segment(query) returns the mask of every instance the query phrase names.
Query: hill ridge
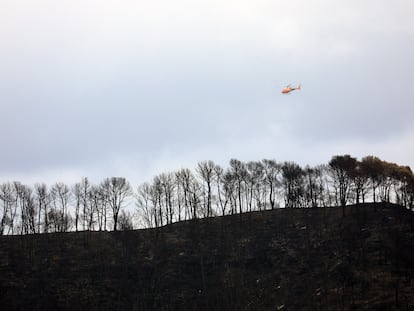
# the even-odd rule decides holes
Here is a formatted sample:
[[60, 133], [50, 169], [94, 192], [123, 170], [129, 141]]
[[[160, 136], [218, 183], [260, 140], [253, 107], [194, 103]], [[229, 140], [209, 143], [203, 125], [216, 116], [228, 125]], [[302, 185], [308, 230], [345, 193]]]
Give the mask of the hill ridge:
[[111, 310], [291, 310], [380, 309], [404, 309], [414, 306], [414, 284], [411, 280], [414, 272], [414, 220], [412, 212], [394, 204], [379, 203], [347, 206], [346, 218], [342, 216], [342, 208], [277, 209], [213, 218], [196, 219], [175, 223], [159, 228], [112, 232], [97, 232], [89, 231], [19, 236], [1, 236], [0, 241], [0, 302], [3, 310], [84, 310], [88, 309]]

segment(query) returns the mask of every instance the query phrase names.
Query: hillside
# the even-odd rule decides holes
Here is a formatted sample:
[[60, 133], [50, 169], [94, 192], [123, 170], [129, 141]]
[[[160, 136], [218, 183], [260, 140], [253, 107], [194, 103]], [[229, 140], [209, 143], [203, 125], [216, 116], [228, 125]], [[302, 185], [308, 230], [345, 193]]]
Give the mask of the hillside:
[[0, 236], [0, 310], [326, 310], [357, 309], [406, 310], [414, 308], [414, 219], [412, 213], [398, 206], [389, 204], [367, 204], [347, 207], [347, 217], [342, 217], [342, 208], [300, 209], [281, 209], [178, 223], [157, 229], [117, 232], [75, 232], [20, 236]]

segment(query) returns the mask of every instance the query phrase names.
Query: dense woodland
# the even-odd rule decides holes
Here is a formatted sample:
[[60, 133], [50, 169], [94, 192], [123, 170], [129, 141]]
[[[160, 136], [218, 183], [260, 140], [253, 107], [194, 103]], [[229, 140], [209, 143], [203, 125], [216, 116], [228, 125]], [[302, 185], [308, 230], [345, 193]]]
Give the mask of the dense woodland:
[[[318, 208], [370, 202], [383, 202], [394, 203], [412, 210], [414, 198], [414, 176], [410, 167], [384, 161], [374, 156], [368, 156], [359, 160], [349, 155], [336, 155], [328, 163], [314, 167], [303, 167], [293, 162], [281, 162], [265, 159], [260, 161], [244, 162], [231, 158], [228, 168], [224, 168], [211, 161], [200, 161], [194, 171], [184, 169], [155, 176], [152, 181], [143, 183], [134, 189], [124, 177], [107, 178], [97, 185], [93, 184], [85, 177], [72, 186], [59, 182], [49, 186], [44, 183], [40, 183], [30, 186], [17, 182], [5, 182], [0, 185], [0, 235], [7, 235], [45, 233], [49, 232], [123, 230], [146, 227], [159, 227], [179, 221], [273, 209], [281, 207], [288, 208]], [[341, 212], [346, 216], [344, 207]]]

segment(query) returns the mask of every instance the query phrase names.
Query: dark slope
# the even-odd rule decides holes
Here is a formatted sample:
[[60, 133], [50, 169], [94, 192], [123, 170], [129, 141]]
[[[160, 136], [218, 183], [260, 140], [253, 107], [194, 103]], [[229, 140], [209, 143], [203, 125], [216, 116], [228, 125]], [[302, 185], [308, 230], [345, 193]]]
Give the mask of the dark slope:
[[179, 223], [159, 229], [124, 232], [89, 232], [0, 237], [0, 310], [317, 310], [364, 309], [414, 309], [414, 219], [412, 213], [398, 206], [379, 204], [347, 207], [347, 216], [343, 218], [341, 208], [314, 209], [284, 209]]

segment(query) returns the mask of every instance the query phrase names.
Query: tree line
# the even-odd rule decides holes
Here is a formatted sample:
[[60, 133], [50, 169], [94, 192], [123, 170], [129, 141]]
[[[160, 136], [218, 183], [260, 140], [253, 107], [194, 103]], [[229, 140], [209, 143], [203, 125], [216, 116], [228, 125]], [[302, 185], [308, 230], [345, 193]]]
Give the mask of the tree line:
[[[91, 184], [86, 176], [72, 186], [59, 182], [49, 187], [44, 183], [38, 183], [32, 186], [25, 185], [19, 182], [7, 182], [0, 184], [0, 234], [27, 234], [89, 230], [125, 230], [140, 227], [159, 227], [179, 221], [208, 217], [228, 215], [279, 208], [309, 208], [342, 206], [345, 217], [345, 205], [352, 203], [379, 202], [391, 202], [412, 209], [414, 198], [414, 176], [410, 167], [384, 161], [374, 156], [367, 156], [359, 160], [349, 155], [335, 155], [328, 163], [313, 167], [307, 166], [303, 167], [292, 161], [279, 162], [268, 159], [246, 162], [231, 158], [227, 169], [211, 161], [199, 162], [194, 171], [185, 168], [172, 172], [158, 174], [151, 181], [143, 183], [133, 189], [128, 181], [122, 177], [107, 178], [97, 185]], [[134, 211], [126, 209], [128, 202], [134, 202]]]

